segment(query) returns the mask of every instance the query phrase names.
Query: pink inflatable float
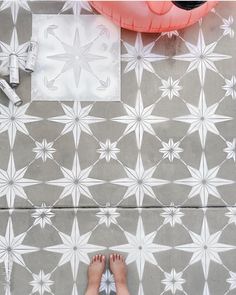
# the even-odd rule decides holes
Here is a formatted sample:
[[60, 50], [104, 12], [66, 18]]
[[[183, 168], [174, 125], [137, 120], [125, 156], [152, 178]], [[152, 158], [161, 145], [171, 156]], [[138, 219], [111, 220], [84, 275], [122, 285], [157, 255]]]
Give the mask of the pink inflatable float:
[[120, 26], [127, 29], [142, 32], [165, 32], [180, 29], [192, 25], [205, 15], [216, 5], [218, 1], [146, 1], [90, 1], [90, 3], [98, 12], [111, 19], [115, 23]]

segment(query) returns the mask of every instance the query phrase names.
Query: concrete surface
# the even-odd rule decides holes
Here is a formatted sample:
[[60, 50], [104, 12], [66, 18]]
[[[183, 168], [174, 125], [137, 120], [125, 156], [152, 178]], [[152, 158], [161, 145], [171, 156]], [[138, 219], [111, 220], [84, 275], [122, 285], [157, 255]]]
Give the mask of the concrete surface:
[[[9, 54], [16, 51], [20, 59], [21, 73], [21, 83], [16, 92], [24, 99], [24, 104], [20, 109], [8, 104], [7, 99], [0, 93], [0, 279], [0, 294], [83, 295], [86, 284], [86, 268], [92, 253], [118, 251], [127, 256], [131, 294], [146, 295], [162, 294], [215, 295], [236, 295], [236, 201], [235, 190], [236, 170], [235, 163], [236, 131], [235, 127], [236, 107], [236, 80], [235, 76], [236, 60], [234, 31], [236, 27], [234, 22], [236, 2], [223, 2], [204, 19], [190, 28], [169, 34], [138, 34], [122, 30], [121, 35], [121, 94], [122, 102], [63, 102], [31, 101], [31, 76], [23, 71], [27, 45], [32, 31], [32, 14], [67, 14], [92, 13], [84, 2], [81, 12], [80, 2], [4, 1], [0, 3], [0, 74], [6, 74]], [[101, 288], [102, 294], [114, 294], [114, 283], [108, 271], [104, 276]], [[68, 236], [68, 244], [64, 245], [63, 236]], [[76, 245], [72, 243], [74, 236], [77, 240]]]

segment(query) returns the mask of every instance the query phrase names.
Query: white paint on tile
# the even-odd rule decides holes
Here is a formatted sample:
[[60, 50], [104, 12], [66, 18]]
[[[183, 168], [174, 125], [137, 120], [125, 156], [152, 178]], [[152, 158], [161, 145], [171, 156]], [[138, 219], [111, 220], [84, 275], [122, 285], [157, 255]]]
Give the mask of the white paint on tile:
[[37, 39], [39, 43], [39, 54], [35, 72], [32, 75], [32, 89], [31, 100], [60, 101], [71, 101], [75, 100], [84, 101], [120, 101], [120, 29], [102, 16], [98, 15], [81, 15], [77, 16], [69, 15], [43, 15], [38, 14], [33, 16], [33, 37]]

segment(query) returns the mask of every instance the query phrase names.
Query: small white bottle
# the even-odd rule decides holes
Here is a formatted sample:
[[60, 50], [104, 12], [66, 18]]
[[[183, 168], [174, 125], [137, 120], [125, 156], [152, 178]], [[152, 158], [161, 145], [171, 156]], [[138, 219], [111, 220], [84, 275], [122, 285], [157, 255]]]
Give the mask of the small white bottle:
[[9, 84], [10, 82], [11, 87], [14, 87], [13, 88], [18, 86], [20, 81], [19, 74], [19, 69], [18, 58], [17, 54], [13, 53], [9, 55], [9, 67], [10, 79]]
[[10, 86], [4, 79], [0, 79], [0, 88], [5, 94], [8, 98], [15, 106], [19, 106], [22, 105], [23, 102], [15, 92]]
[[28, 72], [32, 72], [34, 71], [37, 60], [39, 45], [37, 41], [31, 38], [31, 40], [29, 44], [28, 50], [27, 61], [26, 59], [25, 70]]

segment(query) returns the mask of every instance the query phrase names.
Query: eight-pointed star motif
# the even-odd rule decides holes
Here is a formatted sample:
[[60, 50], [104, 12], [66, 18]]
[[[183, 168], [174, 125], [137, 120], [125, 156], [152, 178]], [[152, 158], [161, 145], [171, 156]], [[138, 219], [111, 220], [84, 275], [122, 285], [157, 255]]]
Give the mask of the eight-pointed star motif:
[[136, 140], [138, 149], [140, 149], [142, 145], [143, 136], [144, 132], [146, 132], [154, 136], [155, 136], [155, 132], [151, 124], [155, 124], [163, 122], [168, 121], [168, 118], [152, 115], [152, 113], [155, 107], [155, 104], [150, 105], [144, 108], [141, 93], [142, 92], [138, 91], [136, 99], [136, 103], [134, 108], [124, 103], [124, 107], [127, 114], [126, 116], [116, 117], [112, 119], [113, 121], [118, 122], [125, 124], [127, 124], [127, 126], [124, 132], [123, 131], [123, 136], [125, 136], [130, 133], [134, 131], [136, 136]]
[[5, 236], [0, 236], [0, 263], [4, 263], [5, 269], [5, 274], [7, 275], [11, 273], [12, 269], [12, 263], [15, 263], [20, 265], [24, 267], [26, 267], [26, 265], [22, 255], [38, 251], [39, 249], [36, 247], [25, 245], [24, 246], [23, 242], [27, 234], [27, 231], [20, 234], [16, 236], [14, 234], [13, 226], [11, 217], [9, 217], [6, 229]]
[[84, 9], [84, 10], [92, 12], [92, 9], [90, 5], [87, 1], [69, 0], [70, 1], [66, 1], [62, 8], [60, 12], [62, 13], [72, 8], [74, 16], [75, 15], [79, 15], [81, 14], [81, 10]]
[[62, 241], [62, 244], [50, 246], [45, 248], [46, 251], [57, 253], [61, 253], [62, 255], [60, 261], [58, 262], [58, 266], [61, 266], [70, 261], [72, 271], [73, 279], [75, 282], [79, 270], [79, 266], [80, 262], [82, 262], [89, 265], [90, 261], [88, 254], [94, 252], [101, 251], [105, 249], [105, 247], [91, 244], [88, 243], [92, 233], [91, 231], [85, 234], [81, 235], [78, 224], [77, 218], [75, 218], [72, 226], [71, 235], [68, 235], [62, 232], [58, 232], [60, 237]]
[[40, 183], [40, 181], [24, 178], [24, 176], [28, 168], [28, 166], [25, 167], [19, 170], [16, 170], [15, 167], [14, 158], [12, 153], [11, 153], [9, 158], [8, 167], [6, 171], [2, 169], [0, 169], [0, 197], [5, 196], [6, 196], [7, 204], [9, 208], [13, 208], [14, 206], [15, 197], [18, 196], [24, 199], [28, 199], [28, 198], [24, 190], [24, 187], [26, 187]]
[[224, 122], [230, 120], [232, 120], [232, 118], [227, 116], [214, 114], [216, 111], [220, 103], [216, 103], [212, 105], [207, 107], [206, 103], [205, 94], [203, 90], [202, 90], [200, 94], [199, 100], [198, 107], [195, 106], [189, 103], [185, 103], [190, 113], [189, 115], [182, 116], [174, 118], [174, 120], [190, 124], [190, 126], [188, 130], [188, 134], [192, 134], [194, 132], [198, 131], [202, 147], [204, 148], [205, 146], [208, 131], [209, 131], [219, 136], [219, 132], [215, 125], [217, 123]]
[[231, 79], [225, 79], [225, 83], [227, 83], [221, 88], [224, 89], [226, 91], [225, 96], [231, 96], [235, 101], [236, 97], [236, 77], [234, 76], [232, 76]]
[[140, 154], [139, 153], [137, 160], [135, 170], [132, 169], [125, 166], [124, 167], [125, 171], [127, 175], [127, 178], [123, 178], [115, 180], [112, 180], [111, 183], [123, 186], [127, 186], [128, 188], [124, 196], [123, 195], [123, 199], [125, 199], [133, 195], [135, 195], [136, 199], [136, 203], [138, 207], [141, 207], [143, 203], [144, 196], [147, 195], [152, 198], [156, 200], [156, 196], [152, 188], [153, 187], [163, 185], [169, 183], [169, 181], [161, 179], [153, 178], [153, 175], [156, 170], [157, 166], [154, 166], [146, 170], [144, 170], [142, 159]]
[[23, 70], [25, 70], [25, 62], [27, 57], [27, 53], [28, 47], [29, 42], [26, 42], [20, 45], [19, 44], [17, 32], [16, 28], [14, 27], [11, 38], [10, 44], [8, 44], [2, 41], [0, 41], [0, 50], [1, 48], [0, 57], [0, 61], [2, 61], [1, 66], [1, 71], [7, 73], [5, 74], [9, 74], [9, 55], [13, 53], [17, 54], [18, 59], [18, 63], [19, 67]]
[[171, 247], [154, 243], [154, 240], [158, 232], [154, 231], [146, 235], [144, 229], [143, 222], [140, 216], [137, 225], [136, 236], [128, 232], [124, 231], [125, 236], [128, 242], [128, 244], [110, 247], [111, 250], [116, 251], [128, 253], [127, 260], [126, 258], [126, 263], [129, 264], [136, 261], [137, 270], [138, 270], [139, 279], [142, 280], [143, 274], [144, 272], [145, 262], [148, 262], [154, 265], [157, 265], [157, 262], [153, 254], [171, 249]]
[[88, 177], [90, 173], [93, 168], [93, 166], [89, 166], [88, 168], [81, 170], [79, 160], [78, 154], [76, 152], [75, 154], [72, 169], [70, 170], [64, 167], [60, 167], [61, 171], [63, 174], [64, 178], [48, 181], [47, 183], [51, 185], [60, 186], [65, 188], [63, 190], [58, 199], [62, 199], [67, 196], [70, 195], [72, 196], [73, 204], [73, 206], [78, 207], [80, 200], [80, 198], [81, 194], [91, 199], [93, 199], [93, 197], [90, 192], [88, 188], [90, 186], [98, 185], [103, 183], [104, 181], [96, 179], [90, 178]]
[[173, 162], [174, 158], [179, 159], [180, 159], [180, 157], [179, 153], [183, 152], [183, 149], [179, 147], [180, 143], [179, 141], [175, 143], [171, 137], [168, 142], [161, 142], [163, 147], [158, 150], [162, 153], [163, 153], [163, 159], [164, 159], [168, 158], [170, 162]]
[[67, 44], [60, 40], [60, 42], [64, 50], [64, 53], [48, 56], [48, 58], [64, 63], [60, 73], [62, 74], [70, 70], [73, 70], [75, 86], [78, 87], [80, 79], [81, 74], [83, 70], [88, 72], [97, 79], [100, 80], [96, 76], [91, 67], [90, 63], [99, 60], [105, 59], [107, 57], [93, 54], [90, 51], [93, 45], [94, 40], [83, 45], [81, 44], [78, 27], [75, 32], [73, 44], [71, 45]]
[[50, 279], [51, 275], [50, 273], [46, 274], [45, 275], [44, 271], [40, 270], [39, 274], [32, 274], [33, 278], [33, 279], [29, 284], [33, 287], [32, 292], [31, 294], [38, 293], [40, 294], [38, 295], [44, 295], [47, 291], [47, 293], [51, 293], [52, 292], [50, 286], [54, 284], [54, 282]]
[[41, 158], [43, 162], [46, 162], [47, 159], [53, 159], [53, 153], [55, 153], [56, 149], [53, 148], [53, 146], [54, 142], [47, 142], [46, 138], [45, 140], [44, 138], [43, 141], [41, 143], [36, 141], [35, 143], [36, 147], [31, 150], [36, 153], [36, 154], [35, 158], [37, 159]]
[[27, 2], [29, 1], [25, 0], [3, 0], [1, 5], [0, 8], [0, 12], [8, 8], [12, 9], [11, 10], [12, 19], [14, 24], [16, 24], [19, 10], [20, 6], [21, 7], [27, 11], [29, 11], [30, 13], [31, 10]]
[[209, 268], [211, 261], [213, 261], [222, 265], [222, 261], [218, 253], [219, 253], [235, 249], [236, 247], [229, 244], [219, 243], [220, 236], [221, 238], [222, 231], [219, 231], [213, 234], [210, 234], [207, 219], [205, 216], [203, 219], [203, 221], [200, 235], [196, 233], [189, 230], [189, 233], [193, 243], [176, 246], [175, 248], [182, 251], [189, 252], [193, 253], [191, 259], [189, 263], [191, 265], [199, 261], [202, 263], [202, 267], [205, 279], [208, 279]]
[[9, 103], [9, 107], [3, 106], [5, 105], [0, 104], [0, 133], [7, 131], [8, 131], [8, 133], [10, 148], [13, 148], [15, 141], [16, 136], [16, 132], [19, 131], [26, 135], [29, 135], [27, 128], [26, 128], [25, 124], [42, 120], [41, 118], [33, 116], [27, 115], [26, 114], [28, 108], [30, 104], [29, 103], [22, 105], [24, 106], [17, 107], [15, 106], [11, 103]]
[[190, 166], [187, 167], [191, 175], [191, 177], [184, 179], [176, 180], [175, 183], [185, 185], [192, 187], [192, 188], [187, 198], [192, 198], [198, 195], [200, 195], [202, 206], [207, 206], [209, 194], [217, 198], [221, 198], [221, 196], [217, 189], [218, 186], [228, 185], [234, 183], [234, 181], [221, 178], [218, 178], [217, 175], [220, 169], [219, 165], [209, 169], [206, 160], [205, 154], [203, 153], [201, 158], [199, 170]]
[[151, 52], [156, 42], [152, 42], [144, 46], [143, 43], [142, 38], [140, 33], [138, 33], [136, 39], [134, 46], [133, 46], [126, 42], [123, 42], [123, 44], [126, 49], [127, 53], [123, 54], [122, 57], [122, 61], [128, 62], [124, 70], [124, 73], [131, 72], [129, 71], [135, 70], [136, 78], [138, 86], [140, 86], [142, 79], [143, 71], [145, 70], [152, 73], [156, 73], [151, 63], [154, 62], [163, 60], [169, 58], [166, 56]]
[[162, 79], [161, 81], [162, 85], [158, 88], [162, 91], [162, 95], [163, 97], [168, 96], [169, 100], [172, 100], [174, 96], [179, 97], [179, 91], [182, 90], [183, 87], [179, 85], [180, 80], [174, 80], [172, 79], [174, 78], [170, 77], [166, 80]]
[[229, 271], [230, 278], [227, 279], [227, 281], [230, 285], [230, 290], [236, 289], [236, 272]]
[[201, 85], [204, 85], [206, 72], [207, 69], [218, 73], [218, 70], [215, 65], [214, 62], [223, 60], [231, 58], [231, 56], [214, 52], [216, 45], [217, 47], [217, 42], [214, 42], [208, 45], [205, 44], [205, 42], [203, 34], [201, 29], [200, 29], [198, 38], [197, 45], [194, 45], [186, 41], [185, 40], [185, 44], [189, 51], [189, 53], [173, 56], [173, 59], [190, 62], [190, 64], [187, 70], [187, 74], [188, 73], [196, 69], [198, 70], [199, 77], [200, 79]]
[[170, 273], [164, 272], [165, 277], [166, 278], [161, 281], [165, 286], [164, 292], [172, 291], [171, 292], [172, 294], [176, 294], [176, 291], [183, 291], [182, 283], [183, 285], [186, 281], [186, 280], [182, 278], [183, 273], [182, 272], [178, 272], [178, 274], [175, 269], [172, 269]]
[[116, 290], [116, 289], [114, 277], [109, 270], [108, 268], [105, 272], [106, 273], [103, 273], [100, 285], [99, 292], [103, 292], [107, 295], [111, 295], [113, 291], [115, 294]]
[[225, 150], [223, 150], [226, 154], [227, 152], [227, 154], [226, 158], [229, 159], [231, 159], [232, 158], [235, 163], [236, 157], [236, 138], [233, 138], [232, 142], [228, 141], [226, 141], [226, 143], [227, 147], [223, 149]]
[[89, 126], [91, 124], [97, 123], [105, 121], [105, 119], [91, 116], [89, 116], [89, 114], [93, 106], [93, 104], [87, 105], [86, 107], [82, 108], [80, 102], [76, 101], [75, 101], [73, 106], [72, 108], [67, 105], [63, 104], [62, 105], [65, 115], [50, 118], [47, 120], [60, 123], [65, 124], [64, 128], [61, 133], [61, 135], [63, 135], [67, 133], [72, 131], [74, 139], [75, 147], [78, 148], [81, 132], [82, 131], [92, 136], [93, 134]]

